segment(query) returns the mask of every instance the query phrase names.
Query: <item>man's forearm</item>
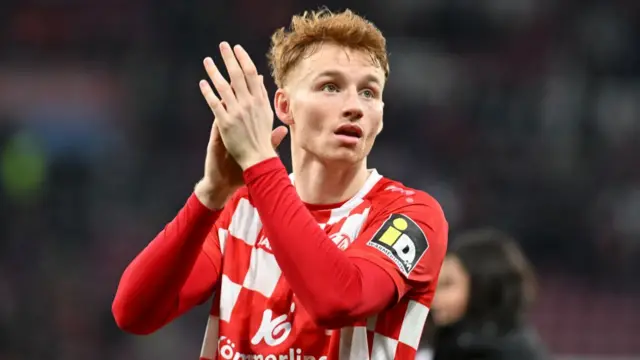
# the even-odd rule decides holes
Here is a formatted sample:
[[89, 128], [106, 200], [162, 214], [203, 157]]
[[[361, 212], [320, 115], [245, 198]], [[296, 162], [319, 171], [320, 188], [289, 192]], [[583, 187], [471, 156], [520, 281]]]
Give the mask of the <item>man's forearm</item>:
[[208, 268], [219, 271], [201, 250], [203, 243], [220, 213], [208, 210], [192, 195], [179, 213], [129, 265], [122, 276], [112, 307], [112, 311], [118, 325], [124, 330], [134, 333], [143, 334], [153, 332], [170, 320], [173, 314], [180, 311], [180, 292], [188, 281], [191, 288], [186, 289], [190, 296], [199, 297], [194, 292], [204, 292], [216, 277], [211, 271], [205, 274], [193, 274], [194, 278], [188, 279], [197, 261]]
[[245, 179], [252, 202], [258, 211], [275, 257], [283, 273], [296, 295], [310, 314], [319, 325], [327, 327], [338, 327], [352, 321], [380, 311], [391, 303], [395, 296], [395, 283], [384, 270], [364, 259], [353, 259], [337, 248], [318, 224], [298, 196], [288, 177], [285, 169], [279, 159], [273, 158], [258, 164], [245, 172]]

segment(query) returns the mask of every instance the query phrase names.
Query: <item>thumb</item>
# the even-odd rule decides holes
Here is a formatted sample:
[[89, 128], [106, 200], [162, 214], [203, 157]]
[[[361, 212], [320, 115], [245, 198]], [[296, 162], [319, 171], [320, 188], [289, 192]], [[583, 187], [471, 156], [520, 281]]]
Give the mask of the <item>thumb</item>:
[[271, 142], [274, 149], [276, 149], [287, 135], [288, 131], [287, 127], [283, 126], [278, 127], [272, 131], [271, 138]]

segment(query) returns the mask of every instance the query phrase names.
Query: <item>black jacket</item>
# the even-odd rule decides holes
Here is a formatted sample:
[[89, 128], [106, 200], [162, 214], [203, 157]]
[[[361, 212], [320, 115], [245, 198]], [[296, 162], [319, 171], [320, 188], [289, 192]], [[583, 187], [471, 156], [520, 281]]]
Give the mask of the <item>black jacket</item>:
[[510, 331], [501, 333], [488, 323], [479, 328], [460, 323], [455, 325], [437, 330], [434, 337], [432, 345], [435, 353], [434, 360], [545, 360], [550, 359], [542, 343], [533, 329], [524, 326], [516, 327]]

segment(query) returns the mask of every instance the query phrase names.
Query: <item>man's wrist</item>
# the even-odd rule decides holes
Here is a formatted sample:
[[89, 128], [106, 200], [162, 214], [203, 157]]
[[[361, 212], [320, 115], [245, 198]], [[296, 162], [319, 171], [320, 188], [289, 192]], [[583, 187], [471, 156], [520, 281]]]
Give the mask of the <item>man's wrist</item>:
[[232, 196], [234, 189], [227, 186], [224, 186], [210, 179], [202, 178], [196, 185], [194, 189], [194, 193], [198, 200], [206, 207], [211, 210], [219, 210], [223, 208], [227, 201]]
[[278, 156], [274, 149], [269, 149], [271, 150], [266, 150], [249, 156], [245, 159], [241, 159], [238, 163], [242, 169], [244, 171], [253, 166], [264, 161]]

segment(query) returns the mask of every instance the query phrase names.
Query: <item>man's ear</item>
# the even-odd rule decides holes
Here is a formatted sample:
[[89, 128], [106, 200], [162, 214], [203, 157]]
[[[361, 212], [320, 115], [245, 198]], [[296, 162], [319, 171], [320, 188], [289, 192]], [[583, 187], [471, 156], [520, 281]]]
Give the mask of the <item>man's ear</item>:
[[286, 90], [279, 88], [276, 92], [274, 96], [274, 105], [275, 113], [280, 120], [280, 121], [289, 126], [294, 124], [293, 115], [291, 109], [291, 103], [290, 96]]

